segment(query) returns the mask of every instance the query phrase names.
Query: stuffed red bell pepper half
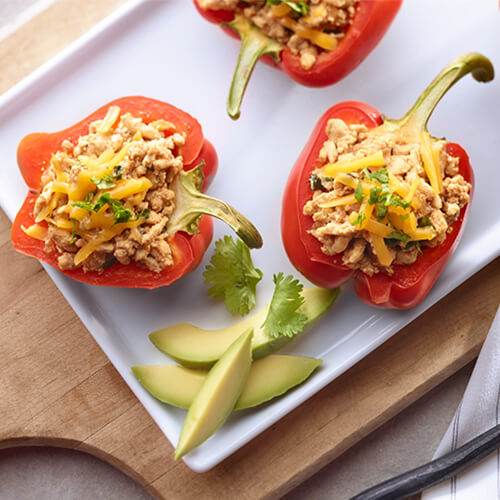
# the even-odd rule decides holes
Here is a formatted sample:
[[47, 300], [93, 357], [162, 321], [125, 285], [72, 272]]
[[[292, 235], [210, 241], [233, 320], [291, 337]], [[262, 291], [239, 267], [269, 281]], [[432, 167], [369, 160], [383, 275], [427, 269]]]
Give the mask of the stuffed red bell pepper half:
[[357, 102], [344, 102], [331, 107], [321, 118], [292, 170], [284, 193], [282, 219], [282, 237], [287, 254], [297, 269], [317, 286], [335, 288], [354, 276], [355, 292], [368, 304], [381, 307], [403, 309], [413, 307], [423, 300], [439, 276], [459, 242], [469, 210], [473, 187], [473, 175], [467, 154], [460, 146], [431, 136], [427, 130], [427, 122], [436, 105], [451, 86], [468, 73], [482, 83], [494, 78], [493, 66], [487, 58], [477, 53], [469, 53], [457, 58], [443, 69], [404, 117], [398, 120], [385, 119], [373, 107]]
[[200, 262], [212, 238], [212, 215], [228, 224], [250, 248], [262, 246], [261, 236], [251, 223], [226, 203], [202, 194], [217, 169], [217, 155], [212, 145], [204, 138], [200, 124], [188, 114], [166, 103], [148, 98], [135, 96], [120, 98], [102, 107], [75, 125], [59, 132], [30, 134], [21, 141], [18, 150], [19, 169], [30, 190], [12, 226], [12, 240], [16, 249], [53, 266], [71, 278], [94, 285], [142, 288], [155, 288], [170, 284], [195, 268]]
[[401, 5], [402, 0], [343, 0], [339, 2], [323, 0], [214, 0], [194, 0], [196, 7], [204, 18], [223, 27], [232, 36], [241, 38], [242, 43], [227, 102], [227, 110], [230, 117], [236, 120], [239, 116], [242, 98], [256, 62], [262, 57], [264, 61], [281, 69], [294, 80], [306, 86], [317, 87], [327, 86], [336, 83], [355, 69], [377, 45], [389, 27]]

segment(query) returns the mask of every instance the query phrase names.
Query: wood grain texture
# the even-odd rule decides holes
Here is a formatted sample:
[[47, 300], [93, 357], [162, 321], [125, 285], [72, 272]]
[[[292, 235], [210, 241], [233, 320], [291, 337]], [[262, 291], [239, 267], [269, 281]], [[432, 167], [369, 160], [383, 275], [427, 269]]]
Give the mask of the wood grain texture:
[[[158, 498], [187, 499], [278, 498], [477, 356], [498, 304], [500, 293], [500, 260], [495, 261], [334, 382], [217, 467], [205, 474], [194, 474], [184, 464], [173, 462], [173, 448], [119, 376], [37, 261], [16, 253], [10, 242], [10, 221], [0, 212], [0, 347], [3, 363], [0, 387], [0, 448], [38, 444], [70, 447], [91, 453], [113, 464], [141, 483]], [[0, 59], [5, 69], [0, 76], [0, 90], [5, 90], [46, 60], [122, 2], [118, 0], [90, 0], [84, 5], [76, 0], [58, 0], [50, 8], [0, 44]]]

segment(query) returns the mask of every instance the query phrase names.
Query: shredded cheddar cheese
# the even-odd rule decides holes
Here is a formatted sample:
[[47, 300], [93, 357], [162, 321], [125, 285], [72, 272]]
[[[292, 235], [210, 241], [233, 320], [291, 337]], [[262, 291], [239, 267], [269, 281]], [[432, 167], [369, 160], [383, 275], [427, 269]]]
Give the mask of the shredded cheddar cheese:
[[334, 35], [322, 32], [314, 29], [309, 28], [287, 16], [279, 18], [282, 25], [291, 30], [301, 37], [328, 51], [335, 49], [338, 44], [338, 42]]
[[362, 158], [356, 158], [352, 160], [348, 160], [326, 165], [321, 169], [324, 176], [333, 176], [339, 173], [349, 173], [361, 170], [368, 167], [383, 167], [385, 164], [384, 156], [381, 150], [376, 153]]

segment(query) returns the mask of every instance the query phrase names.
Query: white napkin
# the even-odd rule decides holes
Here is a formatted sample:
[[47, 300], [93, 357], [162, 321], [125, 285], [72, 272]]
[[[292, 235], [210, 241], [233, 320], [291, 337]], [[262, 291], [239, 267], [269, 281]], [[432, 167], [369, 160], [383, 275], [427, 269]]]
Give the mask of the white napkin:
[[[483, 346], [462, 400], [450, 425], [434, 457], [436, 458], [455, 449], [466, 442], [499, 423], [500, 413], [500, 307]], [[479, 500], [500, 499], [500, 454], [498, 450], [477, 464], [455, 477], [434, 487], [423, 494], [422, 500]]]

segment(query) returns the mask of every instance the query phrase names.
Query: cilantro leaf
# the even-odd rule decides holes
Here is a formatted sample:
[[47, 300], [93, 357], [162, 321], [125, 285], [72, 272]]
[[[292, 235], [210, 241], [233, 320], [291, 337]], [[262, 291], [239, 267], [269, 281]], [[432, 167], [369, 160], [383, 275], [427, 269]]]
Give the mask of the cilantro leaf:
[[405, 243], [409, 242], [411, 238], [405, 233], [401, 231], [394, 231], [385, 237], [388, 239], [393, 239], [405, 242]]
[[434, 227], [430, 218], [428, 215], [424, 215], [418, 222], [418, 227], [426, 227], [430, 226]]
[[130, 221], [134, 222], [138, 220], [142, 217], [146, 219], [149, 217], [151, 210], [152, 209], [148, 208], [143, 211], [137, 212], [136, 216]]
[[205, 284], [212, 285], [208, 290], [208, 294], [216, 298], [223, 297], [226, 306], [230, 313], [234, 315], [238, 314], [245, 315], [253, 308], [256, 302], [256, 286], [262, 278], [262, 272], [254, 267], [248, 247], [239, 239], [235, 240], [230, 236], [226, 235], [215, 243], [215, 252], [203, 275], [205, 279]]
[[85, 201], [77, 201], [71, 203], [72, 206], [82, 208], [89, 211], [93, 211], [93, 209], [94, 205], [92, 203]]
[[303, 289], [303, 285], [291, 275], [284, 277], [282, 272], [272, 277], [275, 284], [275, 289], [271, 300], [266, 318], [262, 326], [266, 334], [272, 337], [286, 336], [292, 337], [302, 331], [308, 319], [306, 315], [297, 311], [305, 301], [301, 293]]
[[372, 180], [380, 183], [381, 184], [388, 184], [389, 182], [389, 178], [388, 174], [387, 167], [384, 167], [372, 172], [365, 168], [363, 172], [368, 180]]
[[76, 237], [81, 237], [81, 235], [80, 234], [76, 232], [78, 221], [78, 220], [74, 218], [70, 218], [73, 224], [72, 231], [72, 235], [70, 241], [71, 244], [75, 243]]
[[97, 191], [89, 193], [88, 193], [85, 197], [84, 201], [88, 203], [92, 202], [93, 198]]
[[282, 3], [287, 5], [295, 12], [301, 15], [306, 15], [309, 9], [309, 5], [303, 1], [285, 0], [267, 0], [266, 6], [278, 5]]
[[362, 185], [361, 180], [358, 180], [358, 182], [357, 186], [355, 190], [354, 196], [357, 201], [361, 204], [364, 198], [363, 192], [362, 189]]
[[323, 188], [321, 178], [319, 177], [314, 173], [310, 176], [309, 180], [309, 184], [311, 191], [314, 191], [319, 190]]
[[388, 212], [388, 208], [382, 205], [378, 204], [376, 206], [376, 217], [380, 220], [384, 219], [386, 216]]
[[366, 218], [365, 214], [361, 213], [358, 213], [358, 214], [354, 220], [351, 224], [353, 226], [359, 225], [361, 228], [362, 223], [364, 222]]
[[108, 174], [107, 174], [102, 177], [103, 178], [90, 177], [91, 182], [92, 182], [96, 185], [98, 189], [109, 189], [115, 187], [116, 185], [113, 181], [112, 177]]
[[122, 165], [118, 165], [114, 167], [112, 177], [116, 180], [121, 180], [122, 178], [124, 169]]

